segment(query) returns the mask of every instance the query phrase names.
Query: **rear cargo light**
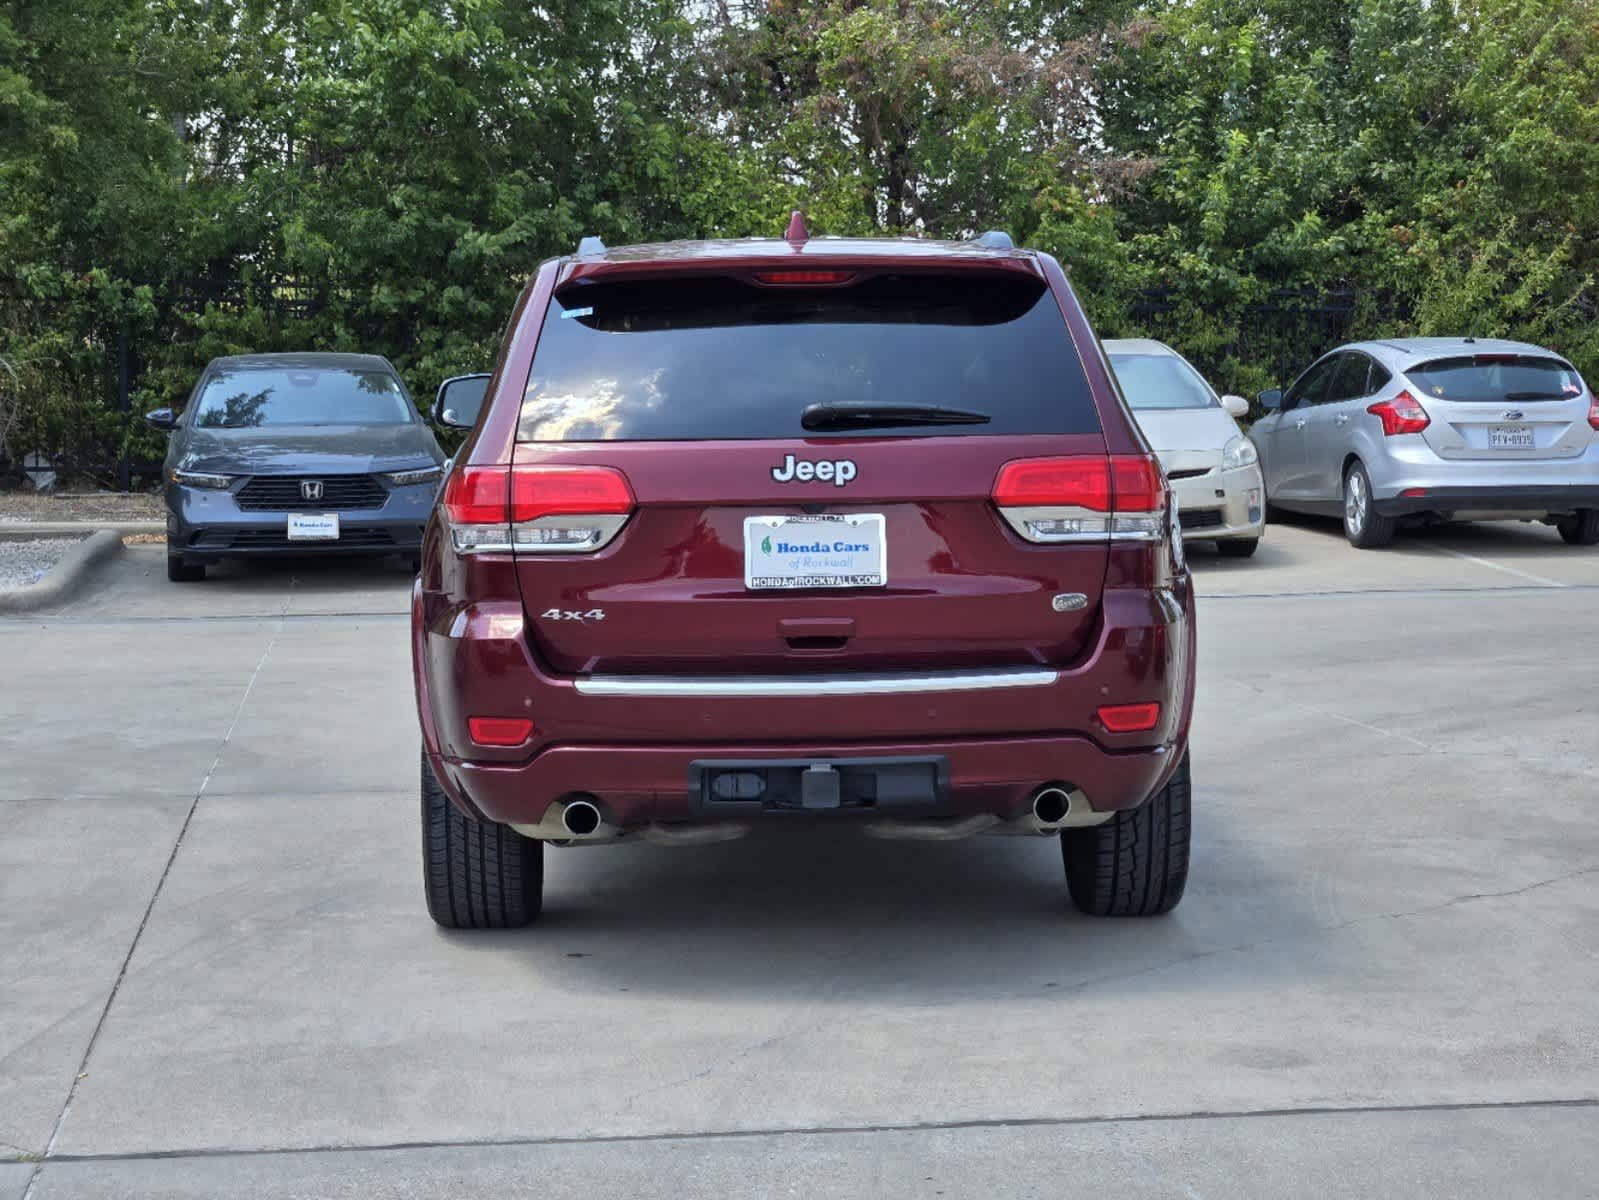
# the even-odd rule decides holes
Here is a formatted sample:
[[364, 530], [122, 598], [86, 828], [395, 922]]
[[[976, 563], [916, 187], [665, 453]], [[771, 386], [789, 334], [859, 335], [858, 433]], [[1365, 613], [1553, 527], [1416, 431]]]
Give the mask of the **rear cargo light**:
[[531, 719], [521, 718], [491, 717], [476, 716], [468, 718], [468, 728], [471, 739], [475, 744], [488, 747], [511, 748], [523, 745], [531, 738], [534, 727]]
[[1118, 455], [1014, 460], [1003, 465], [992, 489], [992, 501], [1019, 535], [1033, 542], [1059, 542], [1113, 539], [1122, 540], [1154, 540], [1166, 533], [1167, 488], [1157, 460], [1143, 455]]
[[1430, 425], [1430, 418], [1418, 401], [1406, 391], [1402, 391], [1390, 400], [1380, 401], [1369, 405], [1366, 411], [1379, 417], [1385, 437], [1413, 433], [1420, 433]]
[[1159, 721], [1161, 705], [1157, 702], [1104, 706], [1099, 708], [1097, 714], [1099, 720], [1106, 730], [1113, 733], [1128, 733], [1149, 731], [1155, 728]]
[[445, 489], [443, 504], [451, 526], [453, 545], [462, 552], [519, 550], [538, 553], [587, 552], [599, 549], [615, 536], [633, 510], [635, 499], [626, 478], [615, 468], [592, 466], [521, 465], [513, 467], [466, 467], [453, 473]]
[[809, 269], [804, 270], [782, 270], [758, 272], [753, 276], [758, 283], [774, 286], [797, 286], [834, 285], [847, 283], [854, 279], [855, 273], [850, 271]]

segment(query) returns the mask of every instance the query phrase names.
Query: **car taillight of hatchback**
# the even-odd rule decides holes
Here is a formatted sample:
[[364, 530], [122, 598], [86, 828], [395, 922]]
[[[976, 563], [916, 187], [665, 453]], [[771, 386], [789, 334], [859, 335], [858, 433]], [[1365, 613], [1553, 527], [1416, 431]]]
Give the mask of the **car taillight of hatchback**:
[[782, 240], [606, 249], [594, 240], [539, 269], [518, 307], [495, 374], [448, 381], [435, 412], [470, 430], [430, 519], [413, 603], [413, 657], [423, 739], [421, 799], [427, 900], [433, 919], [448, 927], [512, 926], [532, 921], [541, 907], [543, 847], [639, 839], [673, 847], [736, 839], [762, 823], [839, 821], [866, 835], [914, 842], [1001, 833], [1059, 837], [1070, 895], [1082, 911], [1105, 915], [1159, 914], [1176, 906], [1185, 885], [1189, 840], [1188, 733], [1194, 693], [1194, 600], [1165, 478], [1117, 392], [1100, 348], [1058, 263], [993, 233], [971, 242], [810, 239], [797, 218]]

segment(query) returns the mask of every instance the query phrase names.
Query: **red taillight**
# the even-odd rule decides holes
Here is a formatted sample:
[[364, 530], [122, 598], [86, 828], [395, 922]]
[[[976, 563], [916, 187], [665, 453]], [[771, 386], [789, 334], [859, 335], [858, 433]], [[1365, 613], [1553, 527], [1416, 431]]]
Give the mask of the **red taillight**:
[[455, 550], [465, 553], [524, 551], [531, 553], [588, 553], [605, 546], [619, 531], [634, 509], [634, 496], [624, 474], [611, 467], [530, 464], [511, 467], [463, 467], [452, 474], [446, 485], [443, 501]]
[[1590, 407], [1588, 414], [1588, 423], [1594, 430], [1599, 431], [1599, 396], [1591, 400]]
[[1419, 402], [1406, 391], [1402, 391], [1390, 400], [1379, 401], [1368, 406], [1367, 412], [1379, 417], [1385, 436], [1394, 436], [1402, 434], [1419, 433], [1426, 429], [1430, 423], [1430, 418]]
[[531, 738], [534, 727], [530, 718], [487, 717], [475, 716], [468, 719], [468, 728], [471, 739], [476, 744], [487, 747], [512, 748], [523, 745]]
[[1110, 460], [1103, 457], [1016, 460], [1003, 464], [992, 490], [992, 499], [998, 507], [1079, 507], [1107, 513], [1111, 510], [1111, 481]]
[[513, 522], [532, 522], [546, 517], [574, 515], [625, 515], [633, 510], [634, 497], [626, 478], [615, 468], [590, 466], [525, 465], [513, 468], [510, 479], [510, 515]]
[[1100, 707], [1097, 713], [1098, 719], [1107, 731], [1117, 734], [1149, 731], [1155, 728], [1159, 720], [1161, 707], [1158, 702], [1114, 705]]
[[850, 271], [815, 269], [761, 271], [754, 274], [755, 280], [762, 284], [774, 286], [803, 286], [834, 285], [848, 283], [855, 277], [855, 273]]
[[443, 505], [452, 524], [466, 525], [504, 524], [508, 519], [510, 490], [508, 469], [503, 467], [462, 467], [454, 470], [447, 480], [443, 497]]
[[991, 493], [994, 503], [1000, 507], [1078, 507], [1100, 512], [1152, 512], [1164, 507], [1166, 494], [1164, 480], [1157, 462], [1140, 454], [1108, 457], [1093, 456], [1014, 460], [1003, 465]]

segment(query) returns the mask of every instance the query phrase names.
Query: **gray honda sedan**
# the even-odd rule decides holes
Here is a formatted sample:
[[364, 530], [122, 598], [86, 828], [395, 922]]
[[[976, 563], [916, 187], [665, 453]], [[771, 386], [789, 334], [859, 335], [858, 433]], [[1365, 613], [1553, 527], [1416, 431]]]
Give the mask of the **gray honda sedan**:
[[1269, 504], [1277, 508], [1342, 516], [1347, 539], [1358, 548], [1387, 544], [1400, 522], [1505, 519], [1539, 520], [1556, 527], [1567, 544], [1599, 544], [1599, 402], [1572, 364], [1549, 350], [1525, 343], [1468, 337], [1394, 339], [1345, 345], [1315, 361], [1286, 391], [1268, 390], [1257, 397], [1268, 413], [1248, 431], [1259, 452]]
[[163, 409], [146, 414], [151, 426], [172, 432], [164, 467], [168, 577], [176, 582], [202, 579], [208, 563], [231, 557], [315, 553], [417, 555], [445, 457], [390, 362], [372, 354], [253, 354], [219, 358], [207, 365], [182, 411]]

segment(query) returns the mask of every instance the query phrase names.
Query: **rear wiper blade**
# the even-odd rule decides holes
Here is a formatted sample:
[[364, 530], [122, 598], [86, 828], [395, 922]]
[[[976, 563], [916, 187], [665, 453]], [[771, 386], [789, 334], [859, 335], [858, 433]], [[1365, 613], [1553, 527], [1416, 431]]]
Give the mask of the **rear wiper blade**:
[[1575, 399], [1576, 395], [1559, 392], [1533, 391], [1506, 392], [1504, 399], [1513, 402], [1548, 400]]
[[871, 402], [833, 402], [811, 404], [802, 411], [801, 424], [805, 429], [814, 431], [867, 428], [980, 424], [990, 423], [991, 417], [987, 414], [972, 410], [932, 405], [894, 404]]

